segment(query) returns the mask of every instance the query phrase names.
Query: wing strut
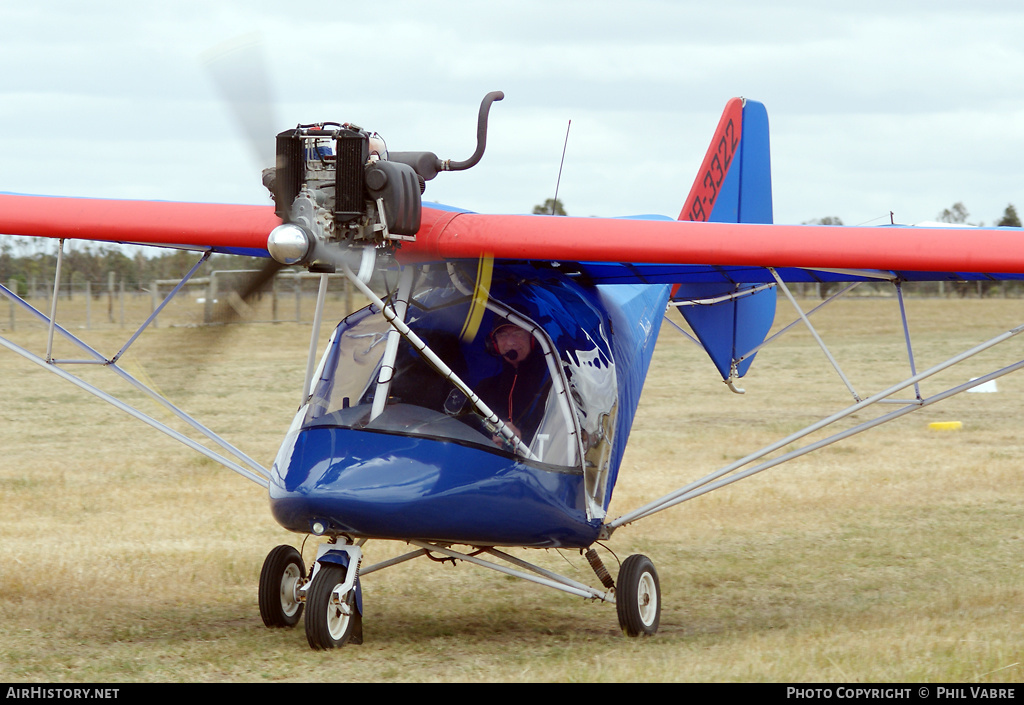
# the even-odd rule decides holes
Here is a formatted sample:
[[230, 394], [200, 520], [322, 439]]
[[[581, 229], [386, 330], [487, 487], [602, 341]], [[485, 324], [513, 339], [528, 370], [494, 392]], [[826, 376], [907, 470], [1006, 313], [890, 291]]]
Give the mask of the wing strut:
[[[164, 433], [175, 440], [234, 471], [244, 477], [264, 487], [268, 487], [268, 480], [260, 476], [268, 472], [252, 460], [251, 462], [262, 471], [259, 475], [219, 454], [208, 449], [197, 442], [77, 377], [35, 355], [5, 338], [0, 337], [0, 345], [39, 365], [46, 370], [92, 394], [139, 420]], [[207, 431], [205, 435], [219, 444], [225, 443], [211, 432]], [[140, 389], [146, 390], [145, 385], [137, 384]]]
[[[51, 303], [51, 316], [47, 316], [0, 283], [0, 293], [45, 323], [49, 329], [46, 355], [45, 359], [1, 336], [1, 345], [63, 379], [105, 401], [181, 443], [266, 488], [269, 473], [264, 467], [177, 407], [160, 394], [141, 382], [118, 365], [117, 361], [210, 254], [204, 253], [198, 262], [124, 345], [116, 355], [109, 359], [55, 322], [56, 305]], [[82, 364], [103, 366], [162, 406], [197, 432], [217, 445], [235, 460], [205, 447], [194, 440], [140, 410], [66, 371], [60, 365]], [[52, 358], [52, 339], [56, 332], [85, 352], [89, 359], [79, 360], [58, 360]], [[55, 302], [59, 290], [55, 284]]]
[[789, 289], [774, 268], [769, 268], [769, 270], [778, 283], [779, 287], [785, 294], [794, 308], [797, 312], [848, 389], [852, 395], [855, 401], [861, 401], [861, 397], [857, 393], [845, 375], [837, 362], [800, 306], [796, 301]]
[[53, 341], [56, 313], [61, 276], [64, 246], [64, 238], [59, 239], [57, 258], [55, 270], [54, 285], [50, 311], [46, 355], [46, 362], [52, 362], [52, 355]]
[[1024, 325], [1020, 325], [920, 373], [916, 374], [866, 399], [857, 402], [844, 409], [789, 436], [720, 469], [632, 512], [626, 514], [605, 525], [601, 538], [607, 538], [617, 528], [785, 462], [948, 398], [1020, 369], [1024, 368], [1024, 359], [919, 401], [905, 402], [906, 406], [742, 471], [736, 472], [741, 468], [809, 435], [876, 403], [885, 401], [893, 394], [947, 369], [1024, 332]]
[[[801, 322], [801, 319], [797, 319], [788, 324], [743, 355], [737, 358], [737, 363], [741, 362], [751, 355], [775, 340]], [[842, 296], [864, 282], [854, 282], [833, 294], [805, 314], [808, 318], [834, 300]]]
[[[911, 342], [901, 282], [896, 281], [895, 286], [900, 308], [901, 318], [903, 326], [905, 342], [906, 342], [911, 375], [917, 374]], [[922, 401], [919, 385], [915, 382], [914, 387], [916, 399]]]

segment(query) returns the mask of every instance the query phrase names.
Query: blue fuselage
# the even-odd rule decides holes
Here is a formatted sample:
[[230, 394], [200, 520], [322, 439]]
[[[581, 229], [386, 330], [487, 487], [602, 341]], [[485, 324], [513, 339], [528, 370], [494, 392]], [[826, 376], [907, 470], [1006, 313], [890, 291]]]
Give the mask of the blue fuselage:
[[[522, 264], [496, 266], [489, 296], [501, 306], [541, 328], [550, 368], [557, 377], [547, 400], [547, 415], [530, 444], [532, 459], [498, 443], [474, 414], [452, 412], [445, 379], [424, 367], [416, 354], [399, 353], [386, 407], [371, 421], [370, 410], [379, 367], [382, 330], [369, 309], [342, 322], [333, 337], [309, 402], [299, 412], [275, 462], [270, 487], [271, 509], [279, 524], [292, 531], [308, 533], [318, 524], [322, 533], [393, 539], [418, 539], [465, 544], [546, 547], [587, 547], [596, 540], [602, 525], [667, 300], [667, 286], [588, 286], [561, 272]], [[464, 334], [470, 299], [426, 274], [408, 315], [409, 326], [422, 334], [433, 349], [447, 351], [453, 369], [474, 389], [499, 370], [503, 362], [487, 347], [486, 332], [469, 338]], [[367, 383], [352, 378], [354, 368], [370, 369]], [[485, 318], [479, 330], [490, 331], [497, 323]]]

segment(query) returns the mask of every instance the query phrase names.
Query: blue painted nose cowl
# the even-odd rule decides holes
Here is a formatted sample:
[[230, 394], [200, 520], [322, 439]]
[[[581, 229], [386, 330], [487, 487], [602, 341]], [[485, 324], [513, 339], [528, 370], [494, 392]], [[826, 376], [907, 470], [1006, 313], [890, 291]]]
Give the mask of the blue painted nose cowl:
[[587, 547], [597, 538], [601, 520], [586, 520], [583, 472], [525, 462], [497, 449], [493, 451], [448, 440], [327, 426], [301, 428], [275, 464], [270, 489], [271, 510], [279, 523], [287, 529], [302, 533], [311, 532], [314, 521], [323, 523], [327, 533], [391, 539], [422, 539], [465, 544], [548, 547]]

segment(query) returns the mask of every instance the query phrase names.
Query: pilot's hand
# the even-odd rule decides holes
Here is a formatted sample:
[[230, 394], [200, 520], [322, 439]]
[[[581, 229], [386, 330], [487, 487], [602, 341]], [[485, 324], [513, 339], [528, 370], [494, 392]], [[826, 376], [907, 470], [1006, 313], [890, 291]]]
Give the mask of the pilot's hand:
[[[514, 449], [516, 445], [514, 440], [510, 439], [499, 433], [497, 433], [492, 436], [492, 441], [496, 446], [506, 448], [510, 450]], [[522, 436], [520, 431], [516, 425], [510, 421], [503, 420], [504, 425], [514, 434], [517, 439], [521, 439]]]

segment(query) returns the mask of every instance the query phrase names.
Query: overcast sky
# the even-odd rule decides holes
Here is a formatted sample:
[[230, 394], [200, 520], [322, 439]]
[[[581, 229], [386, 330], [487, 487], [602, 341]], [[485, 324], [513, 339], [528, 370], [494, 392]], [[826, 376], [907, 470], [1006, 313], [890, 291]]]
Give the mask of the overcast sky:
[[231, 46], [262, 41], [274, 111], [263, 146], [272, 150], [273, 133], [301, 122], [350, 121], [381, 133], [392, 150], [432, 150], [443, 158], [465, 159], [474, 151], [477, 105], [487, 91], [503, 90], [507, 98], [494, 106], [484, 162], [470, 171], [443, 175], [429, 183], [425, 198], [484, 212], [523, 213], [553, 195], [568, 121], [572, 121], [559, 195], [571, 215], [678, 214], [727, 98], [739, 95], [765, 103], [771, 123], [776, 222], [795, 223], [835, 215], [847, 224], [902, 222], [932, 220], [944, 209], [962, 200], [975, 222], [994, 223], [1009, 203], [1024, 206], [1024, 2], [1007, 1], [699, 2], [400, 1], [291, 3], [258, 1], [74, 2], [4, 2], [0, 27], [0, 190], [58, 195], [248, 203], [268, 203], [254, 151], [215, 87], [205, 63]]

